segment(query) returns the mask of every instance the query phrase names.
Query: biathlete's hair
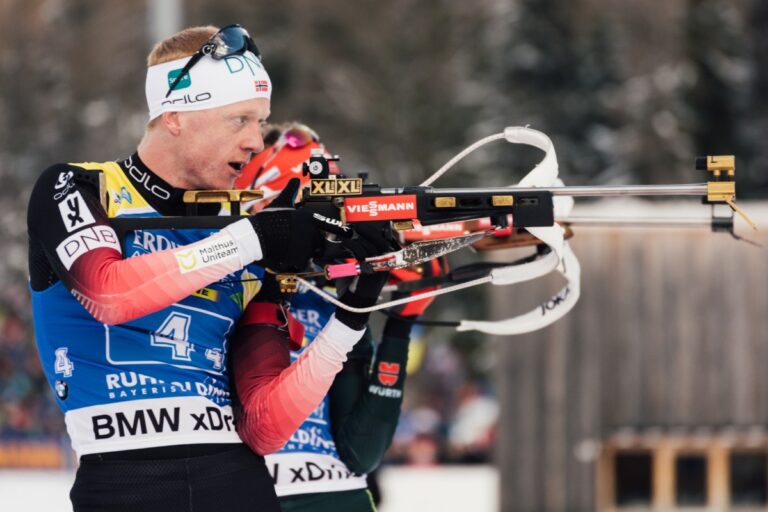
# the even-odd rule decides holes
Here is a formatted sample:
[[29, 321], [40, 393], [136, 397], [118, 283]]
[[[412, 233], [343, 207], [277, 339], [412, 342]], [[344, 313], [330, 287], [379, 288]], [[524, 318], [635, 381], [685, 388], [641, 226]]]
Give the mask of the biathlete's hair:
[[147, 67], [148, 67], [193, 55], [205, 43], [219, 31], [219, 28], [211, 25], [187, 28], [155, 44], [147, 57]]

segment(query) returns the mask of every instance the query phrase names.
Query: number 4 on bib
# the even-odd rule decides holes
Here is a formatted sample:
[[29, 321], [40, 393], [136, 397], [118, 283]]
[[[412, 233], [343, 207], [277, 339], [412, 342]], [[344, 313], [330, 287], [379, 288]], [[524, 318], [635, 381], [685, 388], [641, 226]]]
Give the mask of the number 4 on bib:
[[64, 377], [71, 377], [74, 369], [74, 365], [71, 360], [67, 357], [68, 349], [67, 347], [63, 347], [55, 349], [55, 357], [54, 370], [56, 374], [63, 374]]
[[189, 337], [189, 330], [191, 322], [191, 316], [187, 314], [176, 312], [172, 312], [164, 321], [156, 333], [151, 335], [151, 345], [159, 347], [169, 347], [172, 351], [172, 359], [176, 360], [191, 361], [191, 353], [195, 350], [193, 345], [188, 341]]

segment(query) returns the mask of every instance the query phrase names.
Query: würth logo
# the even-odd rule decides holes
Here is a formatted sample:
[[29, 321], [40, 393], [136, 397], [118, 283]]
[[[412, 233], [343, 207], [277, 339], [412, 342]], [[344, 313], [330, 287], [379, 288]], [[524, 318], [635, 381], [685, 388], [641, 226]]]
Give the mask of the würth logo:
[[417, 214], [416, 201], [416, 195], [398, 195], [393, 197], [359, 198], [349, 198], [345, 199], [345, 210], [347, 221], [352, 222], [370, 220], [407, 220], [416, 218]]
[[400, 363], [391, 363], [382, 361], [378, 365], [378, 379], [380, 383], [386, 386], [392, 386], [396, 384], [399, 378], [400, 367]]

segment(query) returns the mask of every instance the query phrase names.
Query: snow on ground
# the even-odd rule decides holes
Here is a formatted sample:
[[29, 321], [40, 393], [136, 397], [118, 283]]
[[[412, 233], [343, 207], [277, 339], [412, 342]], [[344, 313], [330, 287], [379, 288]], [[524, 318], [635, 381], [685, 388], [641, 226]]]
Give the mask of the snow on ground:
[[[424, 468], [412, 467], [385, 467], [381, 474], [382, 493], [385, 498], [379, 512], [401, 512], [433, 510], [444, 512], [460, 511], [493, 512], [498, 509], [498, 474], [494, 467], [487, 466], [445, 466]], [[75, 475], [70, 471], [0, 470], [0, 509], [4, 512], [71, 512], [68, 494]]]

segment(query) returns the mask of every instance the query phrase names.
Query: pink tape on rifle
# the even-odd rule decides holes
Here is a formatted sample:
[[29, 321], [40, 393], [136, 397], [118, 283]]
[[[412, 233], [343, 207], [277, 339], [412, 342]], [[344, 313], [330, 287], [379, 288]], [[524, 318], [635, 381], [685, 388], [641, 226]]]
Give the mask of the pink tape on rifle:
[[353, 262], [354, 263], [349, 263], [330, 265], [325, 266], [325, 274], [328, 279], [335, 279], [345, 277], [356, 276], [360, 274], [360, 268], [358, 264]]

